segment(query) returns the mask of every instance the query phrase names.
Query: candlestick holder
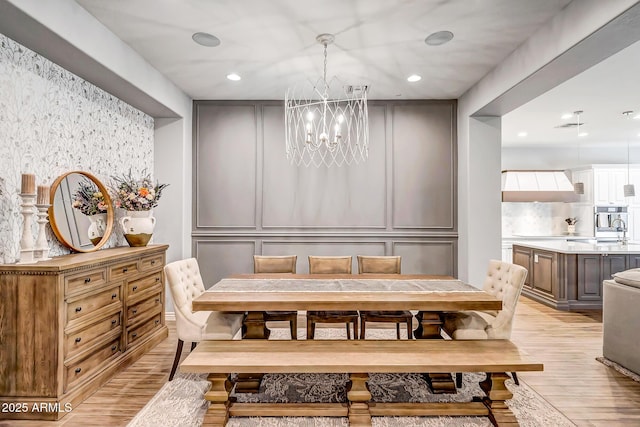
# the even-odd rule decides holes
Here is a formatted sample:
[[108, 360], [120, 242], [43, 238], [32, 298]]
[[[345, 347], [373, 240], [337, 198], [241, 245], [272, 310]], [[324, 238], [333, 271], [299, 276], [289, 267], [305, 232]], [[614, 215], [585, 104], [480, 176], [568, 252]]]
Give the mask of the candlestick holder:
[[48, 208], [52, 205], [48, 204], [36, 204], [37, 211], [37, 221], [39, 228], [34, 250], [34, 257], [37, 261], [41, 261], [50, 260], [49, 253], [49, 247], [45, 232], [46, 225], [48, 222]]
[[23, 224], [22, 237], [20, 243], [21, 245], [20, 256], [18, 264], [28, 264], [36, 262], [34, 258], [34, 246], [32, 230], [32, 217], [34, 213], [33, 207], [36, 196], [35, 194], [29, 194], [21, 193], [22, 202], [21, 206], [22, 208], [21, 212], [23, 216]]

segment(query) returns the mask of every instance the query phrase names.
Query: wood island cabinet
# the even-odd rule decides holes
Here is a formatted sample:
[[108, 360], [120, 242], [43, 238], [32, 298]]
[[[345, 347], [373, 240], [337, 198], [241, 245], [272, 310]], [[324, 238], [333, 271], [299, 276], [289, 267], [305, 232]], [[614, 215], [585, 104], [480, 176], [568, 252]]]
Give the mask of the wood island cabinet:
[[122, 247], [102, 250], [95, 252], [60, 256], [48, 261], [22, 265], [0, 265], [0, 403], [17, 410], [0, 412], [0, 419], [25, 419], [56, 420], [62, 417], [115, 375], [139, 358], [168, 335], [164, 317], [164, 271], [166, 245], [152, 245], [147, 247]]
[[563, 253], [524, 246], [513, 245], [513, 263], [525, 267], [529, 271], [522, 293], [526, 296], [550, 306], [561, 310], [602, 309], [602, 284], [603, 280], [611, 279], [613, 274], [627, 269], [640, 267], [640, 254], [618, 254], [602, 253], [580, 254]]

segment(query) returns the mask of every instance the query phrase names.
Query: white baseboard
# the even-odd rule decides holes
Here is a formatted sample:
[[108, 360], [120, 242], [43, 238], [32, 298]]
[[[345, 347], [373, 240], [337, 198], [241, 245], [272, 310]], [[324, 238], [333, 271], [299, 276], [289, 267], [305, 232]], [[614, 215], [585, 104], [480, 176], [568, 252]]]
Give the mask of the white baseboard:
[[165, 312], [165, 320], [168, 321], [175, 321], [176, 318], [175, 313], [176, 312]]

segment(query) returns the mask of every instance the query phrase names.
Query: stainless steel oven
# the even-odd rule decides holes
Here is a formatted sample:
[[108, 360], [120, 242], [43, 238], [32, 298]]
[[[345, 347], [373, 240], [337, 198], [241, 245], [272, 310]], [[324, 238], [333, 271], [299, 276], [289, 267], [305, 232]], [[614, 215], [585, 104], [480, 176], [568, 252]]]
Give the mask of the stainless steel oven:
[[614, 240], [618, 238], [619, 232], [627, 230], [628, 220], [628, 211], [626, 206], [595, 206], [595, 219], [594, 223], [595, 231], [595, 236], [597, 240]]

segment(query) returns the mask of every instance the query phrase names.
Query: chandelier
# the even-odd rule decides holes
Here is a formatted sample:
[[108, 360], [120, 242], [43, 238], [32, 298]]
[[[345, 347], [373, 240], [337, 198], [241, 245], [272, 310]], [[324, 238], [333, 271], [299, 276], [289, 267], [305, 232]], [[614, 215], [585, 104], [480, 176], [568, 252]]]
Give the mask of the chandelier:
[[335, 77], [327, 81], [327, 46], [335, 41], [333, 34], [320, 34], [315, 39], [324, 46], [324, 60], [323, 77], [314, 84], [312, 81], [288, 89], [285, 98], [285, 128], [286, 154], [291, 164], [318, 167], [322, 165], [329, 167], [356, 164], [367, 160], [369, 139], [367, 101], [367, 86], [346, 86]]

